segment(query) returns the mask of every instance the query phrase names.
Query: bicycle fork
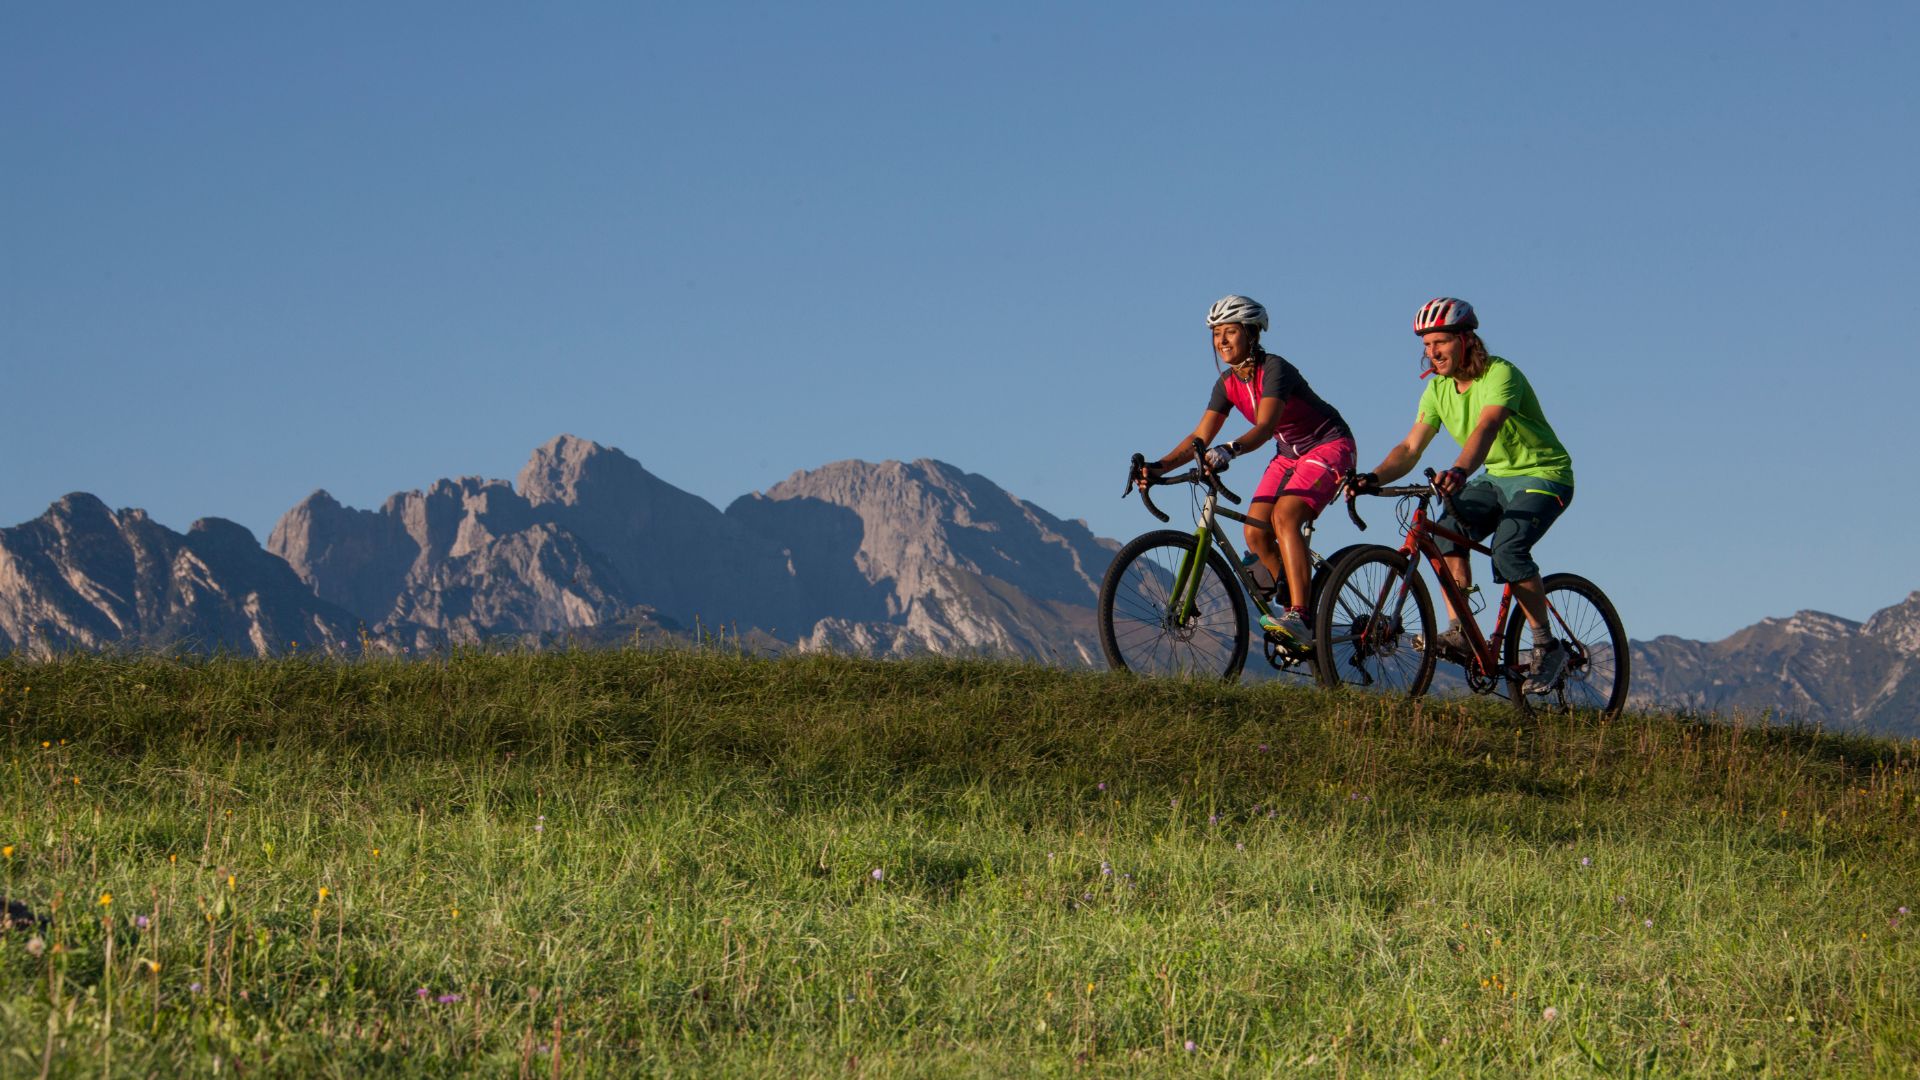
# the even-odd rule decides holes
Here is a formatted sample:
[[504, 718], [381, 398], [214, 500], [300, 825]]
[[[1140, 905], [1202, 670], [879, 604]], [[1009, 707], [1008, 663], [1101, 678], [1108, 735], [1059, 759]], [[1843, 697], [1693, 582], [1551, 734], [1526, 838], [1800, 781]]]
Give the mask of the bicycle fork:
[[1197, 613], [1197, 598], [1206, 556], [1211, 549], [1209, 532], [1210, 520], [1205, 520], [1196, 528], [1193, 545], [1184, 558], [1172, 591], [1172, 607], [1169, 613], [1173, 626], [1183, 628]]

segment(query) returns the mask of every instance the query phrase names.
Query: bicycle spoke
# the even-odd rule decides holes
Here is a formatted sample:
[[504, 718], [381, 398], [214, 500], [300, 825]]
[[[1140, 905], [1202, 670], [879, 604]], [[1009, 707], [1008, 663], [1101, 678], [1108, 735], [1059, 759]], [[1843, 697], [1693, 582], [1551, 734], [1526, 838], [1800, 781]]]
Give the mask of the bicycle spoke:
[[1431, 637], [1431, 610], [1423, 585], [1409, 574], [1404, 557], [1388, 549], [1355, 552], [1335, 571], [1331, 593], [1324, 597], [1317, 617], [1321, 646], [1328, 651], [1322, 667], [1322, 679], [1388, 693], [1417, 694], [1424, 690], [1433, 670], [1423, 638]]
[[[1562, 712], [1577, 709], [1614, 713], [1624, 704], [1630, 659], [1625, 653], [1626, 635], [1611, 604], [1597, 586], [1575, 575], [1556, 573], [1545, 580], [1553, 634], [1571, 653], [1565, 674], [1549, 694], [1527, 696], [1520, 703]], [[1517, 611], [1510, 626], [1509, 665], [1535, 646], [1531, 629]]]
[[1174, 585], [1192, 550], [1192, 536], [1157, 532], [1137, 539], [1118, 554], [1102, 586], [1100, 613], [1103, 645], [1114, 668], [1156, 675], [1188, 675], [1215, 678], [1237, 674], [1245, 653], [1244, 602], [1216, 555], [1198, 561], [1189, 571], [1197, 576], [1197, 589], [1183, 588], [1176, 596]]

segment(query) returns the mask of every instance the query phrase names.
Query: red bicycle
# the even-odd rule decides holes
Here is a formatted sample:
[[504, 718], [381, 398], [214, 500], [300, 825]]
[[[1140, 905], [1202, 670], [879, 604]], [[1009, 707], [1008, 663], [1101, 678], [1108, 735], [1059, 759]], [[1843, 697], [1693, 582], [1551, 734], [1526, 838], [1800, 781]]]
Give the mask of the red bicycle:
[[[1531, 627], [1513, 601], [1511, 585], [1503, 590], [1491, 640], [1469, 615], [1469, 597], [1447, 570], [1436, 537], [1491, 555], [1489, 548], [1428, 519], [1429, 501], [1444, 497], [1433, 484], [1435, 472], [1428, 468], [1426, 484], [1379, 488], [1375, 495], [1398, 498], [1404, 541], [1399, 550], [1373, 544], [1350, 550], [1331, 571], [1315, 610], [1316, 638], [1322, 650], [1320, 673], [1325, 685], [1348, 684], [1416, 697], [1430, 688], [1438, 658], [1434, 609], [1415, 557], [1424, 555], [1453, 611], [1458, 613], [1471, 652], [1464, 665], [1466, 686], [1476, 694], [1504, 693], [1521, 712], [1593, 709], [1610, 718], [1623, 709], [1629, 686], [1630, 652], [1624, 627], [1611, 601], [1592, 581], [1566, 572], [1544, 577], [1551, 632], [1571, 651], [1565, 673], [1541, 694], [1525, 692], [1533, 646]], [[1345, 500], [1350, 518], [1364, 531], [1351, 485]]]

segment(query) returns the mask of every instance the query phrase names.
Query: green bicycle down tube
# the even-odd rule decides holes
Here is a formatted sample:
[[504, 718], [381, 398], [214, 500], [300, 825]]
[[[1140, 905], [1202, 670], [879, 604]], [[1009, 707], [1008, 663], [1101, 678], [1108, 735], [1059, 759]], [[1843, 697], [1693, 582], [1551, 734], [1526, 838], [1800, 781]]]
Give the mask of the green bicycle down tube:
[[1195, 529], [1194, 544], [1183, 566], [1181, 576], [1176, 585], [1175, 597], [1178, 604], [1175, 625], [1183, 627], [1196, 615], [1198, 593], [1203, 574], [1206, 556], [1210, 550], [1208, 530], [1204, 524]]
[[[1243, 568], [1235, 574], [1243, 583], [1259, 614], [1264, 615], [1271, 615], [1275, 612], [1261, 596], [1259, 590], [1251, 588], [1249, 572]], [[1217, 520], [1211, 526], [1216, 546], [1225, 554], [1230, 566], [1240, 560]], [[1310, 561], [1318, 559], [1317, 554], [1309, 550]], [[1268, 532], [1272, 531], [1269, 525]]]

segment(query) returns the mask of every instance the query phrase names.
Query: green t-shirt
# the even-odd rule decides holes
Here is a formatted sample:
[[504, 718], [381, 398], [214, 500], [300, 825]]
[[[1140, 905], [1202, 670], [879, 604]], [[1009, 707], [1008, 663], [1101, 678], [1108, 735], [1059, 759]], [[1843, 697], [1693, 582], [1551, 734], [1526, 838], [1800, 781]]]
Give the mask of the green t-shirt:
[[1503, 406], [1511, 411], [1484, 460], [1488, 474], [1499, 477], [1532, 476], [1572, 485], [1574, 480], [1570, 455], [1554, 433], [1530, 384], [1517, 367], [1501, 357], [1490, 357], [1487, 371], [1461, 394], [1453, 378], [1434, 377], [1420, 399], [1418, 418], [1421, 423], [1443, 428], [1463, 446], [1478, 422], [1481, 411], [1490, 406]]

